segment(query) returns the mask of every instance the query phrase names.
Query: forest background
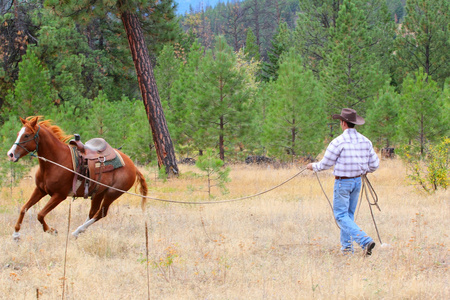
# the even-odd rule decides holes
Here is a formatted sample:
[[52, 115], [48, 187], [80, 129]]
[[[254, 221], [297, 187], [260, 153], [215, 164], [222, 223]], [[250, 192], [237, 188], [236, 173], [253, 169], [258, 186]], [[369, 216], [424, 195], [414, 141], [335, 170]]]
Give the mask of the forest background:
[[[450, 65], [450, 4], [445, 0], [252, 0], [220, 2], [214, 7], [191, 6], [187, 13], [177, 16], [174, 0], [149, 1], [127, 0], [140, 19], [147, 43], [162, 104], [178, 158], [196, 157], [208, 149], [215, 149], [224, 162], [241, 162], [249, 155], [264, 155], [282, 162], [294, 162], [316, 157], [339, 132], [338, 123], [330, 117], [345, 107], [352, 107], [366, 119], [366, 124], [357, 129], [372, 140], [376, 148], [393, 147], [410, 163], [412, 175], [422, 181], [421, 172], [424, 167], [428, 173], [436, 171], [431, 187], [448, 186], [450, 119], [450, 92], [449, 87]], [[156, 164], [153, 141], [121, 19], [112, 11], [100, 16], [94, 12], [102, 7], [115, 8], [117, 0], [76, 1], [28, 0], [0, 0], [0, 135], [2, 139], [0, 148], [0, 173], [11, 172], [6, 153], [13, 143], [20, 127], [19, 116], [40, 115], [52, 120], [69, 134], [80, 133], [83, 141], [96, 137], [104, 137], [113, 147], [121, 147], [135, 162], [143, 165]], [[30, 159], [15, 167], [18, 179], [35, 161]], [[441, 164], [433, 170], [432, 163]]]

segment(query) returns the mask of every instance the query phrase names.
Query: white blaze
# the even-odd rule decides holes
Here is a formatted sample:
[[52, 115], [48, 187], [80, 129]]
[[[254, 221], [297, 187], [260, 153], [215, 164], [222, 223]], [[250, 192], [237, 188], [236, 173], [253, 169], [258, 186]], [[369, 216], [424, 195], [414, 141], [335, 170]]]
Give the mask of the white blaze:
[[[17, 146], [17, 142], [18, 144], [20, 140], [25, 131], [25, 127], [22, 127], [22, 128], [19, 132], [16, 140], [14, 144], [8, 152], [7, 155], [10, 157], [11, 161], [14, 157], [15, 159], [15, 153]], [[11, 154], [13, 154], [13, 157], [11, 157]]]

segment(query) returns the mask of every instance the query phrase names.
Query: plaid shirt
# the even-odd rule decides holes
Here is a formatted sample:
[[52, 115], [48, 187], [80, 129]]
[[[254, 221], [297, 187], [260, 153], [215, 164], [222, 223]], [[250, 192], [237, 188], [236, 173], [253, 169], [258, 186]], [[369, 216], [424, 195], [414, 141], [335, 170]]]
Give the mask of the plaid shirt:
[[339, 136], [332, 141], [329, 145], [322, 160], [319, 162], [312, 164], [313, 170], [316, 172], [328, 169], [335, 165], [333, 175], [341, 177], [356, 177], [370, 172], [374, 172], [379, 166], [379, 159], [374, 150], [371, 141], [361, 134], [357, 132], [355, 128], [348, 128]]

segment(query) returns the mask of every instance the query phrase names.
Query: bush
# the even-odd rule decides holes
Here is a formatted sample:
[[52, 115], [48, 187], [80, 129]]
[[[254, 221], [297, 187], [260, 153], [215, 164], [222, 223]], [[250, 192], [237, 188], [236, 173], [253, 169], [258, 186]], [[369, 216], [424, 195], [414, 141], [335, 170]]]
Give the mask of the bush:
[[433, 145], [429, 144], [425, 155], [420, 155], [420, 151], [411, 145], [404, 146], [401, 150], [400, 155], [406, 163], [409, 172], [408, 176], [414, 184], [417, 184], [425, 190], [426, 192], [431, 193], [435, 191], [439, 188], [447, 189], [450, 183], [450, 174], [449, 170], [450, 164], [450, 138], [446, 136], [439, 144]]
[[223, 194], [227, 193], [228, 191], [225, 184], [230, 181], [229, 177], [230, 167], [223, 168], [224, 162], [220, 159], [219, 159], [216, 151], [212, 149], [207, 149], [206, 153], [198, 158], [195, 164], [200, 170], [204, 172], [207, 178], [208, 184], [208, 193], [209, 197], [212, 197], [211, 188], [215, 186], [218, 186]]

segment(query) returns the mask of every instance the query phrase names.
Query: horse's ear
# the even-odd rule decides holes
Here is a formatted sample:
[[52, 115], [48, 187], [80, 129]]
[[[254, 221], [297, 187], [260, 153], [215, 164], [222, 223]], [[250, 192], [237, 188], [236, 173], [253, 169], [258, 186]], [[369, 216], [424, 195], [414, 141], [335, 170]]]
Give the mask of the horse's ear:
[[23, 123], [21, 124], [26, 124], [27, 121], [24, 119], [20, 117], [19, 117], [21, 122]]
[[35, 128], [36, 125], [39, 118], [40, 117], [35, 117], [30, 120], [30, 124], [31, 128]]

